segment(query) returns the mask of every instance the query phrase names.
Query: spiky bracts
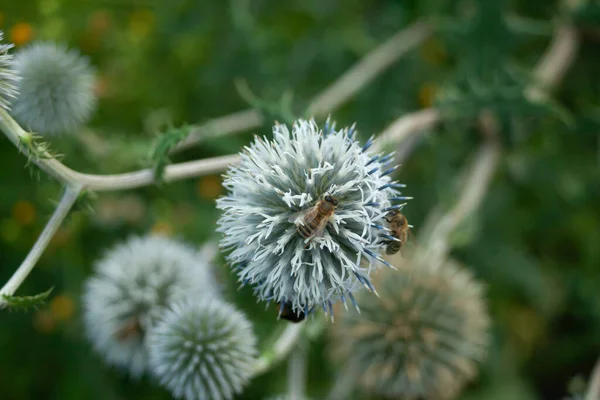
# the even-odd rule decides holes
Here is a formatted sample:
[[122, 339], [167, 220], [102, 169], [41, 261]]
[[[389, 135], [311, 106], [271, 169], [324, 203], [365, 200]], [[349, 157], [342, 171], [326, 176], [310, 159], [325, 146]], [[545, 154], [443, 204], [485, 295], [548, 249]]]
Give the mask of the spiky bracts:
[[150, 352], [150, 363], [152, 371], [164, 386], [170, 390], [175, 397], [190, 400], [211, 400], [230, 399], [244, 387], [248, 380], [257, 354], [255, 337], [250, 323], [242, 313], [226, 303], [218, 300], [208, 299], [200, 302], [190, 300], [173, 305], [164, 315], [154, 328], [150, 330], [148, 340]]
[[[401, 185], [391, 181], [390, 175], [394, 170], [392, 155], [372, 154], [368, 152], [372, 139], [362, 147], [356, 140], [354, 127], [337, 130], [328, 122], [322, 131], [314, 121], [298, 120], [293, 124], [291, 132], [286, 125], [276, 124], [273, 128], [273, 141], [258, 137], [241, 155], [241, 164], [230, 168], [224, 182], [228, 195], [218, 200], [218, 208], [223, 210], [218, 230], [225, 235], [220, 245], [231, 252], [227, 258], [237, 271], [241, 281], [253, 286], [260, 300], [291, 304], [296, 313], [321, 304], [326, 310], [331, 310], [331, 300], [337, 297], [345, 301], [348, 295], [353, 301], [352, 292], [362, 285], [373, 291], [368, 274], [378, 264], [388, 264], [379, 256], [388, 238], [383, 218], [390, 209], [402, 207], [391, 203], [405, 199], [396, 191]], [[306, 240], [297, 230], [307, 212], [327, 194], [338, 200], [338, 206], [322, 234]]]
[[345, 313], [333, 328], [332, 335], [333, 358], [348, 367], [348, 371], [358, 371], [356, 377], [363, 387], [372, 392], [392, 398], [421, 399], [453, 399], [462, 387], [477, 374], [477, 362], [484, 358], [487, 349], [489, 320], [483, 295], [482, 285], [475, 281], [470, 273], [452, 261], [440, 266], [433, 266], [411, 261], [397, 262], [393, 259], [399, 271], [380, 271], [375, 280], [381, 297], [357, 295], [361, 313]]
[[87, 59], [83, 57], [76, 50], [69, 50], [65, 47], [51, 42], [41, 42], [29, 46], [19, 51], [16, 58], [15, 67], [21, 78], [18, 84], [18, 95], [13, 104], [12, 110], [15, 117], [26, 128], [41, 134], [49, 134], [72, 133], [89, 119], [96, 106], [96, 97], [94, 93], [94, 74]]
[[85, 284], [83, 297], [84, 317], [86, 332], [96, 350], [104, 356], [107, 363], [128, 370], [132, 376], [138, 377], [146, 370], [148, 362], [147, 347], [145, 341], [147, 331], [159, 317], [166, 307], [181, 299], [189, 297], [200, 300], [206, 296], [211, 297], [220, 296], [207, 259], [203, 259], [196, 250], [187, 245], [159, 236], [133, 237], [109, 250], [95, 265], [95, 273]]
[[[19, 79], [15, 66], [13, 55], [9, 54], [8, 51], [14, 46], [11, 44], [0, 44], [0, 108], [9, 109], [10, 104], [17, 95], [17, 86]], [[0, 30], [0, 43], [3, 39], [3, 32]]]

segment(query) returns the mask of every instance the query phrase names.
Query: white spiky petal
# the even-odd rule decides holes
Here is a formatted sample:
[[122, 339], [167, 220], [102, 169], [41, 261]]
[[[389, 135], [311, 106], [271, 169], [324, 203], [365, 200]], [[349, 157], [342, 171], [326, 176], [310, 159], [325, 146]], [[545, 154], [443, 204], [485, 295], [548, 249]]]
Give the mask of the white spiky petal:
[[256, 339], [253, 333], [251, 324], [242, 313], [223, 301], [212, 299], [206, 299], [200, 302], [189, 300], [174, 304], [170, 310], [166, 311], [160, 321], [149, 333], [148, 343], [150, 351], [150, 365], [153, 372], [163, 385], [171, 391], [174, 397], [189, 400], [213, 400], [230, 399], [242, 390], [248, 380], [256, 359]]
[[[229, 194], [216, 202], [223, 213], [219, 221], [219, 231], [225, 233], [220, 246], [232, 251], [227, 258], [238, 271], [241, 280], [254, 286], [259, 299], [268, 301], [291, 302], [294, 310], [303, 310], [319, 304], [331, 309], [331, 298], [338, 295], [344, 301], [346, 296], [362, 285], [372, 290], [367, 274], [378, 263], [386, 263], [379, 255], [385, 244], [381, 236], [386, 233], [384, 218], [392, 201], [401, 199], [395, 187], [402, 186], [391, 182], [390, 156], [368, 154], [367, 150], [372, 141], [361, 147], [355, 139], [354, 127], [338, 130], [327, 123], [322, 132], [314, 121], [299, 120], [294, 123], [291, 133], [285, 125], [276, 124], [273, 129], [273, 141], [258, 138], [242, 153], [240, 166], [231, 167], [224, 182]], [[340, 202], [323, 235], [315, 237], [308, 243], [296, 230], [306, 212], [328, 193]]]
[[[17, 86], [19, 79], [15, 66], [13, 55], [7, 53], [14, 46], [11, 44], [0, 44], [0, 107], [8, 110], [11, 102], [17, 95]], [[0, 43], [3, 39], [3, 32], [0, 30]]]
[[207, 260], [197, 251], [189, 246], [160, 236], [147, 236], [145, 237], [133, 237], [111, 249], [95, 264], [95, 274], [86, 282], [83, 295], [84, 317], [86, 332], [96, 350], [104, 356], [108, 364], [129, 370], [132, 376], [138, 377], [147, 369], [148, 357], [143, 333], [123, 339], [117, 335], [133, 321], [138, 321], [144, 331], [150, 328], [167, 306], [181, 298], [192, 296], [196, 299], [218, 296], [219, 292]]

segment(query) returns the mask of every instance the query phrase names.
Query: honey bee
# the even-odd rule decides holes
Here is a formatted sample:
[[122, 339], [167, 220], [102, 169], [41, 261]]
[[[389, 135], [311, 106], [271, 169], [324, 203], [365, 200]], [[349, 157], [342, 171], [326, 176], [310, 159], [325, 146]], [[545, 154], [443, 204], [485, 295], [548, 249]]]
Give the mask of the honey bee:
[[296, 323], [303, 321], [306, 316], [306, 314], [303, 309], [298, 312], [294, 312], [292, 307], [292, 303], [288, 301], [289, 302], [284, 302], [278, 305], [277, 307], [279, 315], [279, 318], [281, 318], [291, 322]]
[[140, 337], [143, 335], [144, 331], [139, 320], [137, 318], [133, 318], [130, 320], [117, 330], [114, 334], [117, 340], [121, 342], [126, 341], [135, 337]]
[[408, 237], [409, 231], [409, 224], [405, 216], [396, 210], [392, 210], [388, 212], [385, 218], [389, 225], [391, 235], [399, 241], [391, 240], [387, 242], [386, 250], [386, 254], [391, 255], [397, 253], [402, 247], [406, 242]]
[[338, 200], [327, 193], [323, 199], [319, 200], [313, 207], [306, 212], [303, 218], [303, 224], [298, 225], [297, 230], [300, 235], [305, 238], [311, 238], [320, 235], [325, 228], [328, 222], [333, 215], [338, 204]]

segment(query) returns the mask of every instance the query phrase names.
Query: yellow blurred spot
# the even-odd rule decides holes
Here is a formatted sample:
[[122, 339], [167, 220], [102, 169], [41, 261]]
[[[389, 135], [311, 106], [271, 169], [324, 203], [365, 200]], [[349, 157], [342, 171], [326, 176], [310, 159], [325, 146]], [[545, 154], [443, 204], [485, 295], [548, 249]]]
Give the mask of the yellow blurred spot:
[[107, 78], [103, 75], [98, 75], [95, 80], [93, 89], [95, 94], [98, 98], [102, 98], [107, 97], [107, 95], [109, 91], [109, 83]]
[[216, 198], [221, 194], [222, 190], [222, 185], [221, 178], [215, 175], [211, 175], [202, 178], [198, 180], [196, 187], [197, 193], [199, 197], [207, 199], [212, 200]]
[[428, 108], [432, 106], [438, 88], [434, 85], [429, 83], [424, 83], [419, 90], [418, 96], [419, 98], [419, 104], [424, 108]]
[[92, 14], [89, 20], [88, 24], [91, 31], [98, 35], [103, 33], [109, 29], [111, 23], [111, 19], [110, 15], [107, 11], [101, 10], [102, 11], [97, 11]]
[[25, 44], [29, 42], [33, 37], [33, 29], [31, 25], [27, 23], [23, 22], [22, 23], [18, 23], [14, 25], [10, 31], [10, 42], [14, 43], [17, 47]]
[[70, 242], [72, 235], [72, 230], [67, 227], [60, 227], [57, 231], [56, 233], [51, 240], [50, 245], [50, 247], [62, 247], [66, 245]]
[[13, 219], [4, 219], [0, 224], [0, 236], [3, 240], [8, 243], [13, 243], [17, 241], [21, 235], [22, 229], [20, 225]]
[[545, 322], [542, 317], [533, 309], [526, 307], [516, 307], [511, 309], [509, 324], [511, 329], [511, 336], [520, 350], [525, 354], [529, 354], [533, 349], [536, 343], [540, 341], [544, 332], [544, 328]]
[[422, 59], [426, 62], [433, 65], [439, 65], [443, 63], [446, 59], [447, 55], [445, 49], [443, 45], [439, 40], [435, 39], [428, 39], [423, 45], [420, 49], [420, 54]]
[[73, 300], [69, 297], [65, 295], [56, 295], [52, 300], [50, 304], [50, 311], [53, 317], [57, 321], [64, 321], [69, 320], [73, 316], [74, 312], [74, 304]]
[[19, 201], [14, 205], [12, 213], [15, 220], [21, 225], [29, 225], [35, 220], [36, 212], [34, 205], [30, 202], [25, 200], [26, 201]]
[[171, 236], [173, 235], [174, 231], [173, 227], [169, 224], [168, 223], [159, 221], [151, 228], [151, 232], [155, 234], [160, 234], [166, 236]]
[[132, 13], [129, 22], [129, 28], [132, 34], [140, 38], [148, 35], [148, 34], [152, 29], [154, 27], [155, 17], [153, 12], [149, 10], [139, 10]]
[[34, 328], [38, 331], [42, 333], [49, 334], [56, 330], [56, 322], [50, 312], [46, 310], [37, 310], [33, 317], [33, 322]]

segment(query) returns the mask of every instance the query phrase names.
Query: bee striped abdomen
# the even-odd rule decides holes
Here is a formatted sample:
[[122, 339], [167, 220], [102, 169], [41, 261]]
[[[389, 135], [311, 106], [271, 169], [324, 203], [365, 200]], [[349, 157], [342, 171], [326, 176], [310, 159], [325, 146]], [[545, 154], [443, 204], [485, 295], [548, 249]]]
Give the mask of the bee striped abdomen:
[[302, 237], [307, 238], [321, 234], [328, 222], [330, 218], [334, 213], [338, 203], [337, 200], [329, 195], [325, 195], [324, 199], [318, 201], [315, 206], [314, 206], [305, 213], [302, 223], [298, 224], [297, 231]]
[[386, 221], [389, 223], [390, 233], [396, 240], [391, 240], [386, 242], [386, 254], [391, 255], [396, 253], [400, 250], [407, 240], [409, 227], [408, 222], [405, 216], [396, 211], [390, 211], [386, 217]]
[[314, 229], [314, 227], [311, 227], [310, 224], [307, 224], [306, 221], [304, 225], [299, 225], [298, 227], [298, 231], [301, 235], [302, 237], [306, 238], [310, 237]]

